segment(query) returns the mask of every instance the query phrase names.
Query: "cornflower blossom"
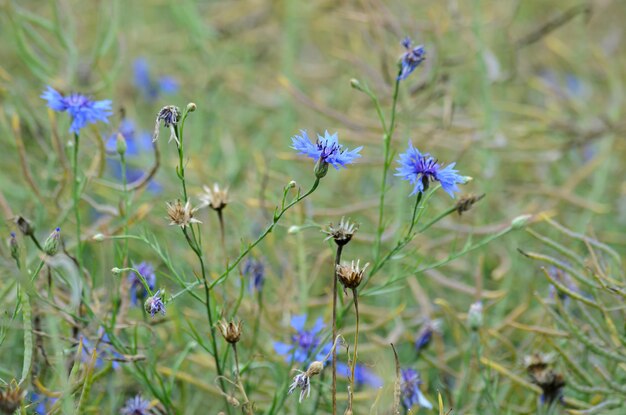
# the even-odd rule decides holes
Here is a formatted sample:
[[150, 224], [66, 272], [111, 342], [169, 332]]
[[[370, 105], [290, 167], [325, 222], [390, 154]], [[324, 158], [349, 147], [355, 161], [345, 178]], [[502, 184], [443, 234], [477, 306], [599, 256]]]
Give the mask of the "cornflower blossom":
[[146, 400], [141, 395], [137, 395], [134, 397], [129, 399], [125, 402], [125, 406], [120, 409], [120, 415], [149, 415], [153, 412], [150, 411], [151, 407], [150, 401]]
[[155, 80], [151, 75], [149, 65], [146, 59], [139, 58], [134, 61], [133, 69], [134, 71], [134, 83], [137, 88], [147, 100], [152, 101], [156, 100], [160, 94], [173, 94], [177, 92], [179, 86], [177, 80], [170, 76], [162, 76]]
[[[127, 279], [130, 284], [130, 294], [131, 304], [136, 306], [140, 304], [138, 298], [142, 299], [148, 295], [144, 285], [139, 276], [136, 272], [133, 272], [128, 275]], [[154, 290], [156, 282], [156, 277], [153, 265], [150, 263], [145, 261], [133, 266], [144, 278], [151, 291]]]
[[330, 134], [326, 130], [323, 137], [319, 134], [315, 143], [312, 143], [305, 130], [301, 130], [299, 135], [292, 136], [292, 148], [296, 150], [301, 154], [313, 159], [322, 165], [330, 164], [337, 170], [341, 167], [345, 168], [347, 164], [352, 164], [356, 158], [362, 157], [359, 153], [362, 147], [358, 147], [352, 150], [344, 149], [342, 145], [338, 143], [337, 133]]
[[415, 343], [415, 347], [418, 353], [427, 347], [430, 343], [432, 339], [434, 333], [441, 333], [441, 320], [427, 320], [422, 326], [417, 336]]
[[84, 95], [73, 93], [68, 96], [64, 96], [50, 86], [49, 85], [40, 97], [47, 101], [48, 107], [55, 111], [62, 112], [67, 112], [71, 117], [72, 121], [69, 131], [76, 134], [89, 123], [93, 124], [99, 121], [108, 123], [108, 119], [112, 113], [110, 100], [95, 101]]
[[160, 312], [162, 315], [166, 315], [166, 308], [164, 304], [160, 295], [162, 290], [158, 290], [154, 295], [150, 297], [145, 301], [144, 305], [145, 311], [149, 313], [153, 319], [156, 314]]
[[399, 166], [395, 175], [410, 182], [415, 187], [410, 195], [411, 196], [419, 193], [423, 193], [428, 189], [431, 182], [438, 181], [443, 189], [454, 199], [454, 193], [459, 191], [457, 184], [466, 182], [465, 178], [457, 173], [459, 172], [454, 169], [456, 163], [452, 163], [444, 167], [434, 158], [427, 153], [423, 154], [409, 142], [409, 146], [406, 152], [400, 154], [398, 162]]
[[397, 78], [398, 81], [406, 79], [425, 59], [425, 50], [423, 46], [419, 45], [413, 48], [411, 39], [408, 36], [401, 41], [402, 46], [404, 46], [407, 51], [402, 55], [401, 60], [401, 66], [400, 73]]
[[244, 264], [242, 271], [243, 275], [248, 278], [249, 282], [249, 288], [248, 288], [250, 292], [258, 292], [262, 289], [265, 279], [265, 266], [263, 261], [250, 257], [249, 257]]
[[35, 392], [31, 392], [29, 395], [29, 399], [33, 405], [35, 405], [33, 414], [40, 415], [45, 415], [49, 413], [53, 406], [56, 402], [58, 398], [49, 397], [43, 394]]
[[284, 356], [286, 361], [290, 362], [294, 361], [303, 363], [310, 360], [323, 361], [325, 356], [331, 348], [331, 344], [326, 345], [320, 350], [316, 356], [312, 356], [320, 344], [321, 340], [319, 334], [326, 327], [321, 318], [317, 319], [313, 327], [309, 330], [305, 330], [305, 326], [307, 318], [306, 314], [302, 315], [294, 316], [291, 319], [291, 325], [296, 332], [291, 336], [292, 344], [275, 341], [273, 344], [275, 352]]
[[[365, 366], [357, 363], [355, 367], [355, 377], [354, 382], [357, 387], [364, 385], [370, 386], [374, 388], [378, 388], [383, 386], [383, 383], [380, 377], [375, 374], [369, 369]], [[343, 377], [349, 378], [351, 375], [351, 367], [345, 363], [339, 362], [337, 364], [337, 375]]]
[[405, 408], [409, 410], [416, 405], [423, 408], [432, 409], [432, 404], [425, 398], [420, 389], [422, 382], [419, 373], [412, 368], [401, 369], [401, 393], [402, 403]]
[[[96, 357], [94, 366], [97, 370], [101, 368], [105, 365], [106, 361], [111, 361], [111, 367], [115, 370], [120, 367], [120, 363], [115, 359], [121, 359], [124, 357], [115, 350], [111, 344], [108, 336], [101, 327], [98, 332], [99, 334], [99, 339], [95, 345]], [[90, 340], [83, 336], [82, 339], [82, 356], [81, 358], [83, 362], [87, 363], [91, 362], [94, 345]]]

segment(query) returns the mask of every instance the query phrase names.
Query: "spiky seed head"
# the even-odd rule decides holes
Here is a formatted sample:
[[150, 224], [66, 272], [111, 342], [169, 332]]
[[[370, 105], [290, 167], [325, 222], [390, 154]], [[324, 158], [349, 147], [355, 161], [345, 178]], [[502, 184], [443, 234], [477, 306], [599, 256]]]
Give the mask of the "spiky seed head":
[[201, 206], [208, 206], [212, 209], [216, 211], [220, 211], [228, 205], [229, 201], [229, 191], [228, 187], [220, 190], [220, 186], [215, 182], [212, 188], [208, 186], [203, 186], [204, 192], [200, 196]]
[[197, 210], [197, 208], [192, 208], [190, 199], [184, 204], [179, 199], [172, 203], [167, 202], [167, 213], [170, 220], [170, 225], [176, 225], [182, 228], [188, 227], [193, 223], [201, 223], [200, 221], [194, 218], [194, 214]]
[[483, 198], [484, 198], [485, 194], [478, 195], [470, 194], [462, 197], [459, 200], [455, 205], [457, 213], [459, 214], [459, 216], [471, 209], [471, 207]]
[[220, 332], [224, 338], [228, 343], [234, 344], [238, 342], [242, 333], [242, 321], [238, 321], [236, 324], [234, 320], [227, 322], [226, 320], [222, 320], [218, 322], [218, 328]]
[[332, 238], [337, 245], [341, 246], [345, 245], [350, 242], [350, 241], [359, 228], [359, 224], [352, 222], [348, 219], [346, 221], [345, 217], [342, 217], [338, 225], [336, 226], [330, 223], [327, 228], [322, 231], [328, 235], [327, 240]]
[[4, 414], [13, 414], [20, 407], [27, 391], [23, 391], [15, 381], [12, 381], [5, 390], [0, 390], [0, 412]]
[[352, 261], [351, 264], [344, 264], [336, 265], [337, 277], [344, 287], [344, 293], [348, 289], [354, 289], [358, 287], [362, 281], [363, 275], [366, 269], [370, 265], [367, 262], [364, 267], [360, 269], [360, 260], [357, 260], [356, 265], [354, 261]]

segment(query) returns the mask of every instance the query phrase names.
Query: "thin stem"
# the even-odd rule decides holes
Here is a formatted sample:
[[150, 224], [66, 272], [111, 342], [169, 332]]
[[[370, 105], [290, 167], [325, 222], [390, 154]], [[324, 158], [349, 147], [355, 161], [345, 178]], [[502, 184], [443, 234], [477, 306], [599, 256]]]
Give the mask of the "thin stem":
[[359, 325], [360, 321], [359, 316], [358, 300], [358, 296], [356, 288], [352, 288], [353, 299], [354, 303], [356, 319], [356, 328], [354, 342], [354, 348], [352, 360], [351, 365], [350, 388], [348, 407], [352, 411], [352, 401], [355, 382], [355, 370], [357, 359], [359, 332]]
[[247, 414], [252, 415], [253, 413], [252, 407], [245, 391], [245, 389], [241, 381], [240, 374], [238, 354], [236, 346], [236, 343], [231, 343], [233, 350], [234, 354], [235, 366], [235, 380], [239, 389], [243, 396], [244, 402], [242, 406], [242, 410], [246, 412]]
[[78, 264], [79, 272], [82, 270], [82, 256], [81, 233], [81, 228], [79, 206], [79, 193], [80, 185], [79, 187], [78, 168], [79, 136], [78, 133], [74, 133], [74, 144], [72, 160], [73, 178], [72, 193], [76, 224], [77, 247], [76, 254], [76, 260]]
[[220, 228], [220, 237], [221, 245], [224, 257], [225, 265], [227, 268], [228, 264], [228, 257], [226, 249], [225, 238], [225, 225], [223, 215], [223, 210], [221, 209], [217, 209], [216, 211], [218, 216]]
[[[338, 245], [337, 248], [333, 273], [333, 298], [332, 321], [332, 333], [333, 339], [337, 338], [337, 279], [338, 281], [337, 267], [340, 263], [343, 245]], [[336, 369], [337, 363], [336, 348], [333, 348], [332, 353], [332, 411], [333, 415], [336, 415]]]
[[[123, 212], [122, 216], [123, 222], [123, 230], [124, 234], [128, 234], [128, 220], [129, 216], [128, 211], [129, 206], [128, 199], [127, 167], [126, 159], [124, 153], [120, 154], [122, 175], [123, 189], [122, 203], [123, 205]], [[125, 267], [128, 259], [129, 242], [128, 239], [124, 239], [124, 245], [122, 259], [122, 263]]]
[[423, 193], [419, 192], [416, 198], [416, 200], [413, 211], [411, 222], [410, 221], [411, 224], [407, 232], [407, 233], [406, 237], [409, 238], [416, 223], [416, 216], [418, 209], [419, 206], [422, 199]]

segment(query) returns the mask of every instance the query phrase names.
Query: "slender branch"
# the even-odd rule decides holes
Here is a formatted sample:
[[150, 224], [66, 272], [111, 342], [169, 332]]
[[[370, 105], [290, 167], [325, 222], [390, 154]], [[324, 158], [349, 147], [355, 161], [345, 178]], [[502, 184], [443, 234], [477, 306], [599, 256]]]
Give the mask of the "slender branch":
[[355, 385], [355, 371], [357, 359], [359, 332], [359, 325], [360, 321], [359, 317], [358, 298], [358, 294], [356, 288], [352, 288], [353, 300], [355, 309], [356, 321], [356, 326], [354, 342], [354, 347], [352, 360], [351, 365], [350, 386], [348, 408], [352, 412], [352, 407], [353, 393]]
[[79, 143], [79, 136], [76, 132], [74, 135], [74, 143], [72, 163], [73, 173], [72, 193], [76, 225], [76, 235], [77, 239], [76, 242], [77, 246], [76, 253], [76, 259], [79, 271], [82, 270], [82, 254], [81, 233], [81, 229], [79, 205], [80, 196], [79, 195], [78, 161]]
[[[338, 274], [337, 267], [340, 263], [343, 245], [337, 245], [337, 248], [333, 273], [333, 298], [332, 305], [333, 303], [332, 314], [332, 333], [333, 339], [337, 338], [337, 288]], [[336, 415], [336, 371], [337, 361], [336, 348], [333, 348], [332, 353], [332, 411], [333, 415]]]

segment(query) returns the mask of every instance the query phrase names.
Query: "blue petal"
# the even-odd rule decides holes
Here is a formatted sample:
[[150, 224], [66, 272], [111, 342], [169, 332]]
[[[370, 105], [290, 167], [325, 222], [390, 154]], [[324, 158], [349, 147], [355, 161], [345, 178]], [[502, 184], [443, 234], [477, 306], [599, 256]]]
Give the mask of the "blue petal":
[[275, 341], [274, 343], [273, 341], [273, 346], [276, 353], [280, 355], [286, 355], [290, 354], [293, 347], [293, 345], [288, 344], [281, 342]]
[[298, 332], [299, 332], [303, 331], [306, 323], [307, 318], [307, 314], [302, 314], [304, 315], [296, 315], [292, 317], [290, 322], [292, 327]]
[[323, 320], [320, 316], [316, 321], [314, 325], [311, 330], [311, 333], [315, 335], [317, 334], [327, 326], [323, 323]]

